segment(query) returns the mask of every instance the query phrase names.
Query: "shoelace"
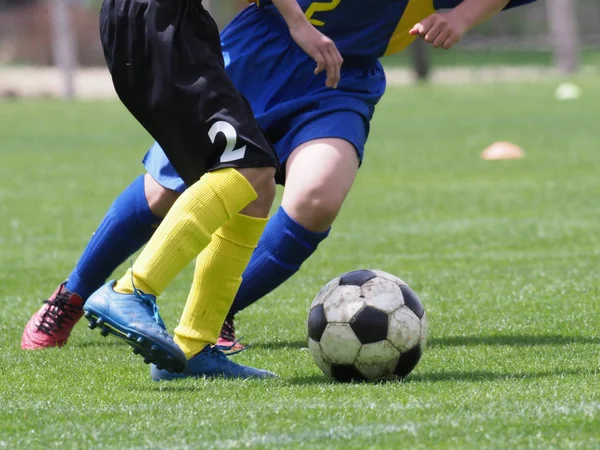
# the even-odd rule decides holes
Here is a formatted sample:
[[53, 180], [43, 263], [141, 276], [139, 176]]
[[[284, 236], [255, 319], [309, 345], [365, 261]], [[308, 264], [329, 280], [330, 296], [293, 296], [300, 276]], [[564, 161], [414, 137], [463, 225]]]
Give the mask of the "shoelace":
[[49, 335], [59, 330], [63, 323], [74, 319], [73, 315], [78, 312], [78, 308], [69, 303], [70, 293], [66, 292], [61, 292], [52, 300], [44, 300], [44, 303], [48, 305], [41, 318], [39, 325], [37, 326], [37, 330]]
[[230, 352], [235, 346], [235, 345], [239, 343], [242, 338], [241, 336], [240, 338], [236, 340], [230, 345], [216, 345], [212, 346], [212, 350], [217, 350], [221, 352], [224, 356], [223, 352], [227, 351], [228, 352], [226, 356], [230, 356], [235, 355], [244, 351], [251, 347], [251, 345], [246, 346], [241, 349], [236, 351]]
[[[219, 357], [223, 357], [227, 358], [229, 356], [235, 355], [244, 351], [248, 349], [251, 346], [247, 346], [239, 350], [231, 352], [229, 352], [240, 340], [241, 338], [237, 340], [232, 344], [227, 346], [221, 345], [215, 345], [211, 347], [211, 351], [214, 353], [218, 353]], [[223, 352], [228, 351], [227, 355]]]
[[[131, 279], [134, 295], [140, 300], [141, 300], [147, 304], [152, 307], [153, 313], [153, 317], [156, 323], [160, 325], [161, 327], [166, 328], [164, 323], [159, 313], [159, 308], [154, 299], [144, 292], [136, 287], [134, 282], [133, 275], [133, 270], [131, 273]], [[132, 263], [131, 266], [132, 269]]]

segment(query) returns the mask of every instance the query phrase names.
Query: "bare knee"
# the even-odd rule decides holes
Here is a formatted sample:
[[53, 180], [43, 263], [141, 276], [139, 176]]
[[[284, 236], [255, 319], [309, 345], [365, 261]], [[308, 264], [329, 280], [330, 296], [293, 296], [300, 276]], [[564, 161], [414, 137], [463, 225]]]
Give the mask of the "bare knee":
[[328, 191], [327, 186], [314, 186], [299, 194], [290, 199], [289, 197], [284, 201], [282, 205], [288, 215], [305, 228], [313, 232], [322, 232], [328, 230], [332, 225], [340, 211], [346, 195], [335, 192]]
[[246, 177], [256, 192], [257, 198], [245, 208], [240, 212], [248, 216], [265, 218], [269, 216], [270, 210], [276, 194], [275, 175], [275, 169], [270, 167], [254, 168], [240, 169], [240, 173]]
[[144, 180], [144, 186], [146, 198], [150, 209], [155, 216], [162, 218], [164, 218], [179, 196], [180, 194], [172, 190], [166, 188], [161, 185], [148, 174], [146, 174]]
[[331, 138], [307, 142], [294, 150], [287, 161], [286, 182], [282, 205], [288, 214], [297, 222], [305, 228], [314, 232], [322, 232], [329, 229], [338, 215], [354, 181], [358, 167], [358, 161], [355, 149], [349, 142], [340, 139]]

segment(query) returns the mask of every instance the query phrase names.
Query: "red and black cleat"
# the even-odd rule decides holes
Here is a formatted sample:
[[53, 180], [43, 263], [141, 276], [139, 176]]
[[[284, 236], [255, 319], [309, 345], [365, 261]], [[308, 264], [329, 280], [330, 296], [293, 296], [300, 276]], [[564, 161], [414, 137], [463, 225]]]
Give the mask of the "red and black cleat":
[[241, 351], [245, 349], [244, 345], [243, 345], [237, 341], [235, 335], [235, 331], [234, 316], [229, 315], [225, 320], [222, 327], [219, 338], [217, 341], [216, 346], [219, 347], [227, 353], [230, 352], [236, 352]]
[[21, 343], [21, 348], [25, 350], [32, 350], [53, 347], [60, 347], [65, 345], [74, 326], [83, 315], [83, 299], [78, 295], [67, 290], [65, 286], [66, 283], [62, 283], [56, 290], [48, 300], [44, 301], [44, 305], [31, 317], [24, 330]]

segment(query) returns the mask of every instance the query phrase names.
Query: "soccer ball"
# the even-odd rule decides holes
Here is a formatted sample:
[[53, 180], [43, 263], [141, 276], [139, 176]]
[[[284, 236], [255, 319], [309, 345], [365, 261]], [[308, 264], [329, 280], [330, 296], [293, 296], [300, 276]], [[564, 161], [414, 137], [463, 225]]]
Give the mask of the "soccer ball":
[[424, 308], [418, 297], [404, 281], [388, 273], [375, 270], [359, 270], [344, 274], [328, 283], [318, 294], [312, 303], [307, 323], [309, 350], [318, 366], [328, 377], [343, 382], [403, 379], [412, 371], [420, 359], [425, 347], [428, 333], [428, 323]]

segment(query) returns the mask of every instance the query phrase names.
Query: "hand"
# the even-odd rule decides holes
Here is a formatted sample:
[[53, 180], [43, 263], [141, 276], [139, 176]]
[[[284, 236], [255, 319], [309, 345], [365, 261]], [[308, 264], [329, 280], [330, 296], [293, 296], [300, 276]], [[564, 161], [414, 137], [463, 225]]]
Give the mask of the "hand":
[[341, 76], [340, 71], [343, 60], [334, 42], [316, 29], [308, 21], [301, 25], [290, 28], [290, 32], [293, 39], [302, 49], [306, 53], [318, 64], [314, 71], [315, 75], [321, 73], [324, 69], [327, 75], [326, 86], [332, 88], [337, 88]]
[[435, 13], [429, 16], [413, 27], [409, 33], [414, 36], [420, 36], [434, 47], [437, 48], [449, 49], [459, 42], [467, 30], [467, 26], [460, 16], [453, 11], [443, 13]]

